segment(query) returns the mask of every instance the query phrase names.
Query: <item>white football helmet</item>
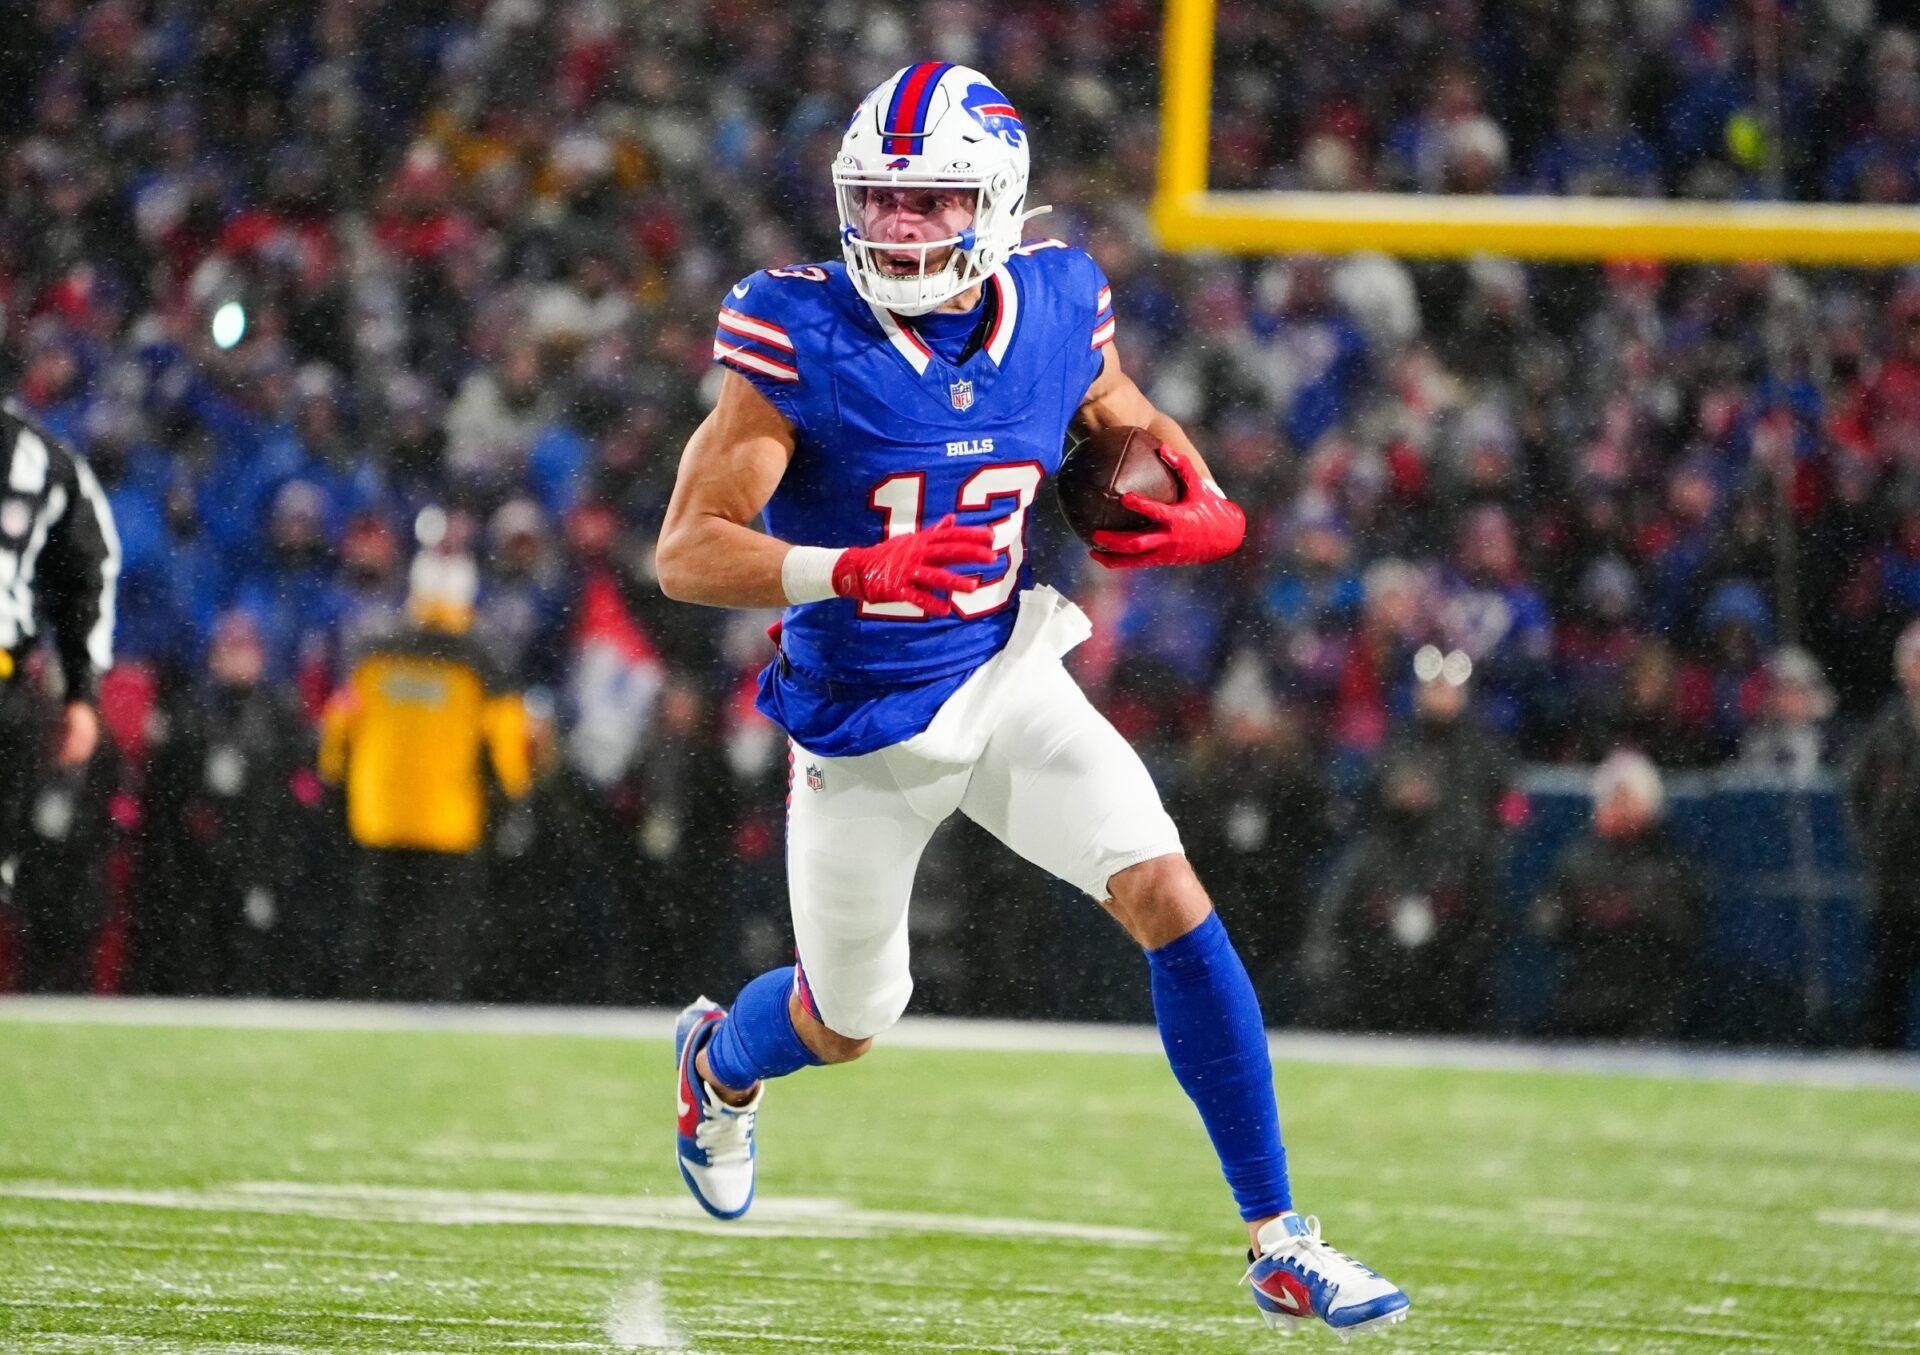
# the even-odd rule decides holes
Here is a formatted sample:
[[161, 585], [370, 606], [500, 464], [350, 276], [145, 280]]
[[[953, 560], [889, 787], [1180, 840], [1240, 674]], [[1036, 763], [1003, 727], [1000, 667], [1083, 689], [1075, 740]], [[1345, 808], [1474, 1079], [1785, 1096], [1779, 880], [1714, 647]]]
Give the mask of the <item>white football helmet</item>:
[[[986, 280], [1020, 242], [1024, 221], [1048, 209], [1025, 210], [1030, 163], [1025, 128], [1007, 98], [980, 72], [950, 63], [926, 62], [904, 68], [867, 95], [854, 114], [832, 168], [844, 256], [852, 285], [871, 303], [905, 315], [921, 315]], [[909, 245], [872, 241], [861, 236], [863, 191], [870, 187], [899, 185], [969, 190], [977, 194], [973, 224], [954, 237]], [[918, 251], [922, 263], [917, 273], [898, 275], [882, 269], [878, 255]], [[927, 257], [951, 245], [952, 254], [930, 273]]]

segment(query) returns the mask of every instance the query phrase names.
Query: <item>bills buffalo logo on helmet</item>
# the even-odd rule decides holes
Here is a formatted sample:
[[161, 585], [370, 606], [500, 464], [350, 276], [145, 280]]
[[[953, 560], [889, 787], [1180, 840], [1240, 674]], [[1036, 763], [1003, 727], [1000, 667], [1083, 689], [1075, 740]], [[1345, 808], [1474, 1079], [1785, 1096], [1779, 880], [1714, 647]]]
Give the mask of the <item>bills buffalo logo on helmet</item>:
[[1024, 135], [1024, 128], [1019, 115], [1004, 95], [990, 85], [974, 84], [968, 90], [962, 101], [963, 108], [989, 133], [1004, 140], [1011, 146], [1021, 146]]

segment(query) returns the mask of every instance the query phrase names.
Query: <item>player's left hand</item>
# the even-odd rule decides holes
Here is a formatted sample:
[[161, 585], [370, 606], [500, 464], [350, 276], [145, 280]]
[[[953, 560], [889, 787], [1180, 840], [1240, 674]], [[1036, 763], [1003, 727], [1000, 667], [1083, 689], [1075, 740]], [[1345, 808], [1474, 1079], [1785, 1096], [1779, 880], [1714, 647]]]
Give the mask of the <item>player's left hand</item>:
[[1157, 452], [1180, 482], [1183, 493], [1178, 503], [1164, 503], [1132, 493], [1122, 495], [1121, 504], [1160, 525], [1136, 531], [1102, 531], [1094, 533], [1092, 558], [1108, 569], [1208, 563], [1233, 553], [1243, 543], [1246, 527], [1245, 514], [1209, 479], [1200, 474], [1186, 455], [1162, 442]]

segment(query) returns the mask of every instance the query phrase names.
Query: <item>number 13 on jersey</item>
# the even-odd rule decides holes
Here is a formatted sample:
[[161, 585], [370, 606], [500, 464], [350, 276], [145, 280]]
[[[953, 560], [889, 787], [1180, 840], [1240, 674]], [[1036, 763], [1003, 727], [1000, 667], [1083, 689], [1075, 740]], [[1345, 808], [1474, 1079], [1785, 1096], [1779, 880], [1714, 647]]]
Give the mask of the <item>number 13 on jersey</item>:
[[[981, 467], [962, 483], [953, 506], [954, 512], [989, 509], [1004, 499], [1013, 501], [1006, 514], [990, 522], [996, 554], [1004, 560], [1003, 572], [971, 593], [953, 593], [953, 609], [963, 618], [971, 619], [990, 614], [1007, 605], [1016, 590], [1024, 558], [1024, 528], [1026, 516], [1045, 474], [1041, 463], [1030, 461]], [[913, 532], [946, 514], [944, 507], [930, 515], [925, 501], [927, 476], [921, 471], [892, 475], [876, 485], [867, 498], [870, 507], [884, 515], [884, 534], [888, 539]], [[860, 603], [859, 616], [874, 619], [924, 620], [927, 615], [921, 607], [909, 602]]]

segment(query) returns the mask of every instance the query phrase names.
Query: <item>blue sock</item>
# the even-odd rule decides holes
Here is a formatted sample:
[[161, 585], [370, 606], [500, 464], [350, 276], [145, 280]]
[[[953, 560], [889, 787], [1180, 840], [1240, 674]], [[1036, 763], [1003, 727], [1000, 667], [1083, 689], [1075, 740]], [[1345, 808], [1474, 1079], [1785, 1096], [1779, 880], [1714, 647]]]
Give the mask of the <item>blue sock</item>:
[[1211, 914], [1194, 930], [1163, 947], [1146, 952], [1157, 1025], [1175, 1078], [1198, 1109], [1243, 1218], [1252, 1220], [1288, 1211], [1291, 1201], [1285, 1153], [1281, 1138], [1265, 1031], [1253, 986], [1217, 914]]
[[795, 983], [795, 968], [788, 966], [757, 976], [741, 990], [727, 1016], [713, 1025], [707, 1048], [708, 1066], [714, 1079], [726, 1087], [743, 1091], [759, 1080], [787, 1075], [803, 1067], [820, 1065], [823, 1061], [805, 1046], [795, 1028], [788, 1005]]

